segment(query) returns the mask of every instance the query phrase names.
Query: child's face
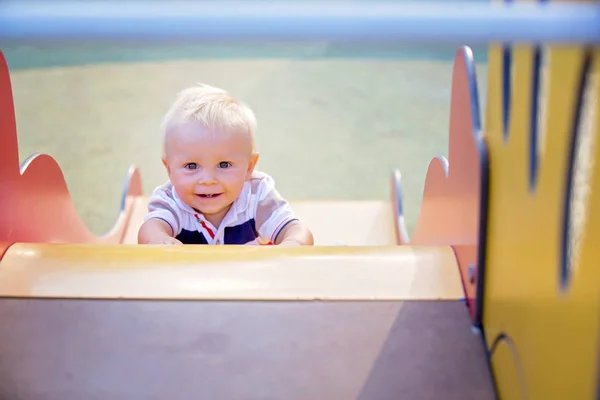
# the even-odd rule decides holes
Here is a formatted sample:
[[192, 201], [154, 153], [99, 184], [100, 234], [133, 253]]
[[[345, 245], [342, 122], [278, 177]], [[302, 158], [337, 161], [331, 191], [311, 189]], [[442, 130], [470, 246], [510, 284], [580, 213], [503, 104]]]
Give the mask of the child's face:
[[171, 132], [167, 137], [165, 157], [163, 161], [174, 189], [182, 201], [201, 213], [214, 225], [218, 226], [234, 201], [239, 197], [245, 181], [251, 176], [258, 159], [258, 154], [252, 153], [252, 144], [250, 138], [242, 134], [211, 134], [198, 123], [188, 123]]

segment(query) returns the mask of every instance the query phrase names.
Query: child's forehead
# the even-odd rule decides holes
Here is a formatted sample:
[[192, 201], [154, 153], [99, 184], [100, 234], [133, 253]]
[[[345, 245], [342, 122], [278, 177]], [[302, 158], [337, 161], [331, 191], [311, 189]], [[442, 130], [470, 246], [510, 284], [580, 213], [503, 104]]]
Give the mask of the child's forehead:
[[176, 129], [170, 132], [165, 139], [167, 148], [172, 152], [184, 156], [188, 155], [211, 156], [237, 155], [238, 154], [243, 155], [251, 153], [252, 149], [252, 143], [243, 133], [229, 132], [221, 132], [204, 129], [194, 129], [194, 127], [186, 127], [182, 129]]
[[189, 123], [182, 124], [172, 129], [168, 134], [166, 140], [184, 142], [195, 142], [200, 143], [207, 142], [229, 144], [243, 143], [249, 140], [249, 134], [246, 133], [224, 128], [208, 128], [197, 122], [187, 122]]
[[174, 126], [169, 130], [168, 135], [175, 139], [185, 140], [186, 139], [200, 139], [212, 137], [222, 136], [221, 133], [226, 133], [214, 128], [209, 128], [205, 126], [198, 121], [189, 121], [187, 122], [181, 123]]

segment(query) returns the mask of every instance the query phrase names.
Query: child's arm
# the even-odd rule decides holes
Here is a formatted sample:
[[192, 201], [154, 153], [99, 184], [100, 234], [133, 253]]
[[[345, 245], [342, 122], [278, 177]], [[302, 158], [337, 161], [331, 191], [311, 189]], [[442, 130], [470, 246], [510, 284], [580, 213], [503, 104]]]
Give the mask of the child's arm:
[[150, 197], [148, 204], [148, 212], [144, 218], [144, 221], [138, 232], [138, 244], [160, 244], [181, 245], [183, 243], [175, 238], [178, 233], [180, 218], [177, 205], [171, 193], [171, 187], [168, 183], [156, 188]]
[[179, 245], [183, 243], [173, 237], [172, 227], [164, 220], [157, 218], [150, 218], [142, 224], [138, 233], [138, 244], [156, 244]]
[[292, 210], [288, 202], [280, 194], [275, 188], [274, 180], [270, 176], [266, 176], [261, 179], [257, 195], [258, 199], [256, 211], [256, 227], [260, 236], [270, 241], [276, 245], [314, 245], [313, 235], [306, 225], [300, 222]]
[[314, 241], [312, 233], [307, 227], [297, 220], [294, 220], [285, 225], [278, 234], [275, 240], [274, 244], [277, 245], [291, 246], [296, 245], [314, 245]]

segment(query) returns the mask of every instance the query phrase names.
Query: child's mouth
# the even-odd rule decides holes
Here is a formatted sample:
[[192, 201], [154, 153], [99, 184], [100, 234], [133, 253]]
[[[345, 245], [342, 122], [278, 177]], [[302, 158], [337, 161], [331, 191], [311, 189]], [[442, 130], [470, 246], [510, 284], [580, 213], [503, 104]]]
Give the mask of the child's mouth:
[[216, 193], [218, 194], [195, 194], [198, 196], [202, 198], [215, 198], [221, 195], [221, 193]]

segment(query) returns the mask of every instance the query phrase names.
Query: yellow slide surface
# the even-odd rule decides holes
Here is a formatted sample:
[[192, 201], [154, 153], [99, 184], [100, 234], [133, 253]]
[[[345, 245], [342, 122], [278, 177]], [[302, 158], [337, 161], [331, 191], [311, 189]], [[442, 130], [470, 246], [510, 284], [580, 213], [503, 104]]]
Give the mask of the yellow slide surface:
[[273, 246], [169, 246], [42, 244], [19, 244], [12, 245], [5, 255], [0, 270], [0, 297], [122, 298], [152, 299], [263, 300], [411, 300], [461, 299], [464, 295], [454, 254], [450, 247], [420, 247], [400, 246], [378, 247], [364, 246], [358, 247], [312, 246], [294, 248]]

